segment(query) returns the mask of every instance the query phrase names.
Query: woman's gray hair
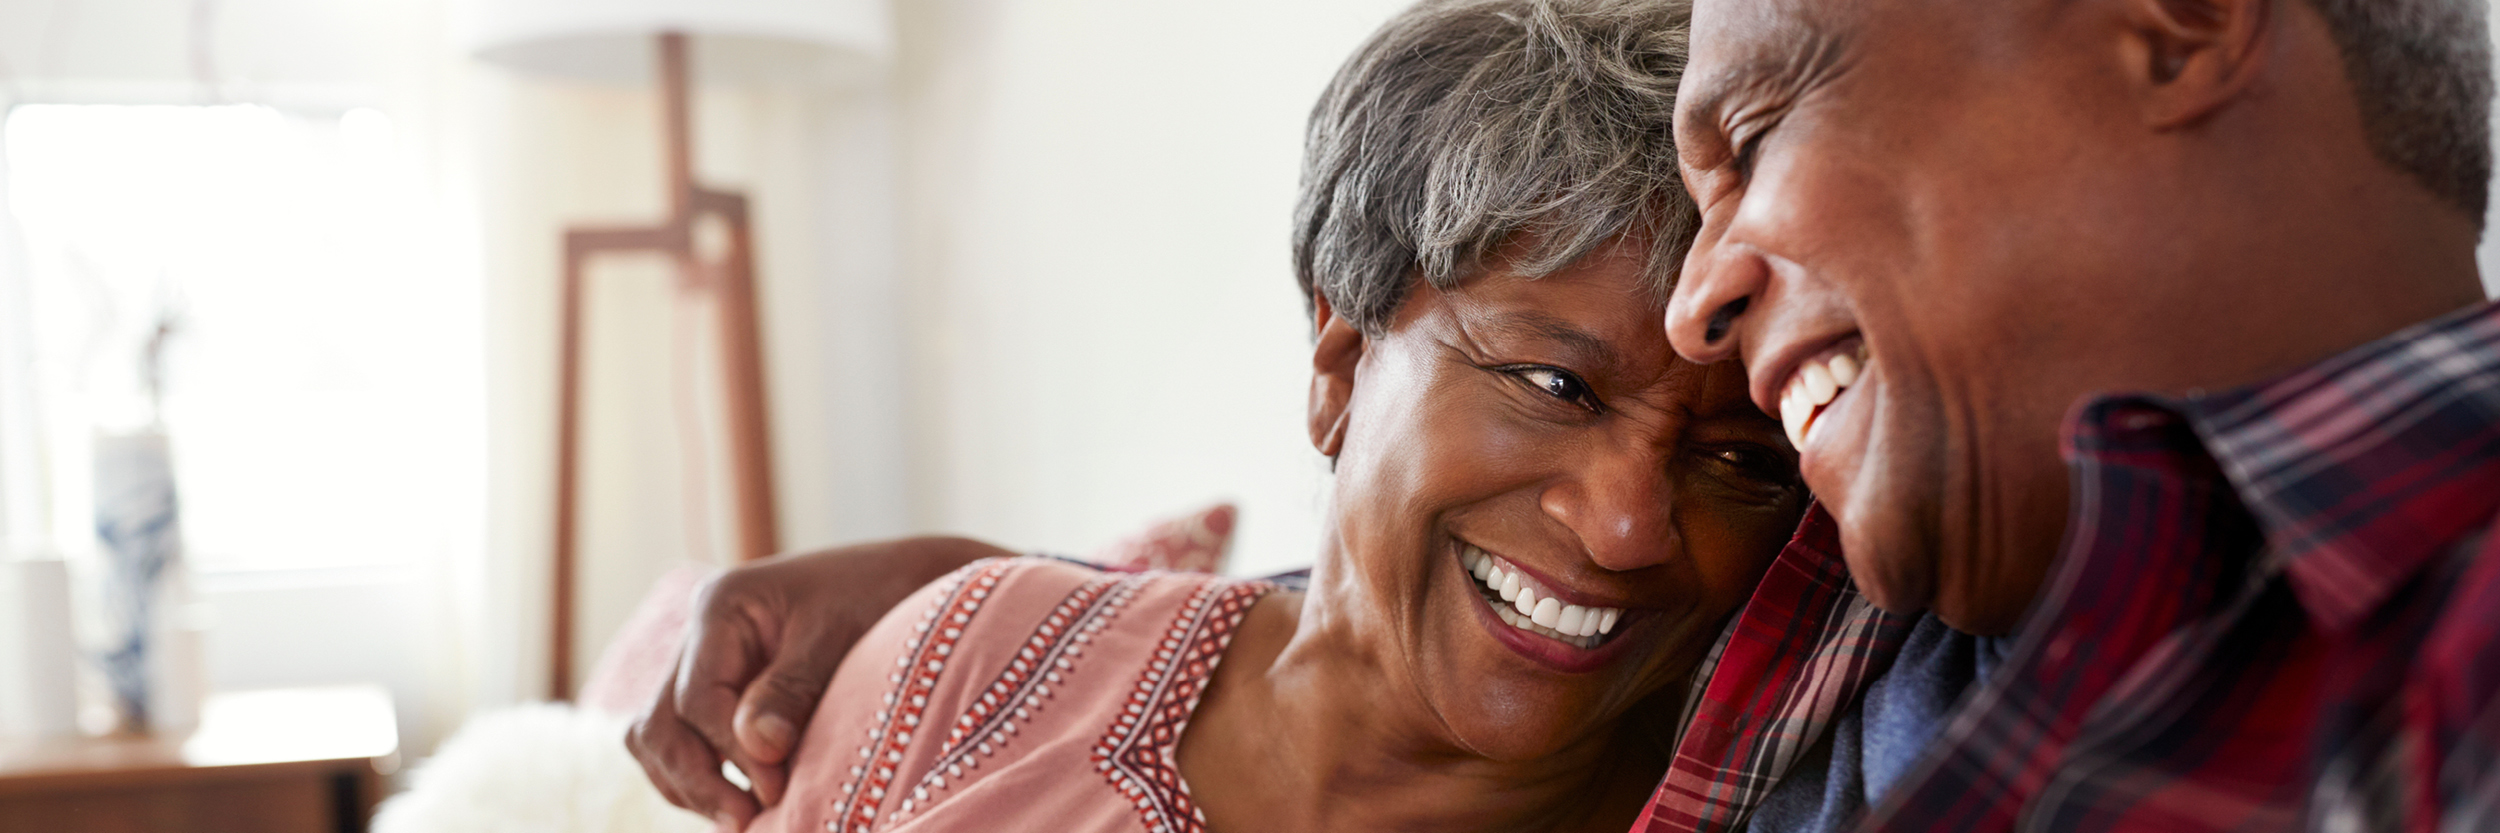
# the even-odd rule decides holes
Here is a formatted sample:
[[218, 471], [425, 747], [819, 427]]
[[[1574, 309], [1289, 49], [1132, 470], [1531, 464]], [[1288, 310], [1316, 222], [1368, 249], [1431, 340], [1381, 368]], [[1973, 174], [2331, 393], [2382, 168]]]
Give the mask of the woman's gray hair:
[[1550, 275], [1620, 238], [1645, 243], [1651, 287], [1663, 301], [1698, 225], [1698, 213], [1682, 186], [1671, 136], [1675, 94], [1688, 55], [1689, 0], [1429, 0], [1392, 20], [1359, 49], [1327, 88], [1309, 123], [1294, 243], [1295, 268], [1307, 302], [1318, 296], [1362, 332], [1379, 333], [1418, 278], [1445, 290], [1476, 273], [1498, 254], [1504, 267], [1530, 277]]

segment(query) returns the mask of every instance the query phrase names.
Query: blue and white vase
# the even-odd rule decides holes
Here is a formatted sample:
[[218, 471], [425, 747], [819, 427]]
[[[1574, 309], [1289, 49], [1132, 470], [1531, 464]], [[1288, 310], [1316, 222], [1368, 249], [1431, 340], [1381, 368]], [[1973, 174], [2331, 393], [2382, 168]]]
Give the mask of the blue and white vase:
[[95, 526], [105, 566], [102, 608], [105, 641], [99, 659], [123, 731], [177, 732], [195, 726], [203, 696], [198, 631], [189, 619], [190, 595], [180, 536], [179, 511], [167, 437], [159, 430], [97, 436], [95, 447]]

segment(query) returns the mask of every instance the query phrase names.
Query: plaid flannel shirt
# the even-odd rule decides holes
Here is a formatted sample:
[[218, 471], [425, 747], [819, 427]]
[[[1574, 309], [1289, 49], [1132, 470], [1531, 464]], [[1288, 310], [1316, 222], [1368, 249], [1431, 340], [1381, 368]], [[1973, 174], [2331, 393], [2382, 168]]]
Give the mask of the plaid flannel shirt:
[[[2260, 386], [2180, 400], [2143, 396], [2107, 397], [2078, 409], [2065, 431], [2076, 499], [2064, 553], [2003, 666], [1961, 703], [1940, 737], [1862, 825], [1873, 830], [2183, 830], [2280, 829], [2461, 831], [2500, 828], [2500, 539], [2487, 535], [2500, 508], [2500, 307], [2486, 304], [2435, 320]], [[1796, 759], [1890, 662], [1906, 623], [1866, 607], [1812, 517], [1727, 634], [1672, 766], [1640, 824], [1643, 831], [1735, 829]]]
[[1736, 829], [1794, 764], [1891, 664], [1915, 620], [1877, 609], [1857, 591], [1841, 558], [1835, 521], [1817, 504], [1809, 509], [1794, 538], [1780, 554], [1697, 671], [1695, 688], [1686, 701], [1685, 729], [1667, 773], [1635, 829], [1649, 831], [1720, 831]]

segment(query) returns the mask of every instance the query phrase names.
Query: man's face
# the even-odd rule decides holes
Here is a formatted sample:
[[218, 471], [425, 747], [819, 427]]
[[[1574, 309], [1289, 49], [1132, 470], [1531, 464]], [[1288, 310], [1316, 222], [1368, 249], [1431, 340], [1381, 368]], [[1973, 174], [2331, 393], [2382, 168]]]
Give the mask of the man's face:
[[1800, 450], [1805, 481], [1840, 518], [1851, 571], [1874, 602], [1899, 612], [1932, 606], [1950, 624], [1981, 633], [2011, 629], [2054, 552], [2065, 518], [2064, 473], [2056, 451], [2056, 424], [2072, 401], [2114, 378], [2094, 361], [2113, 332], [2093, 319], [2125, 301], [2127, 261], [2162, 239], [2136, 203], [2159, 194], [2133, 187], [2106, 100], [2093, 99], [2089, 45], [2055, 51], [2056, 4], [1803, 0], [1698, 0], [1676, 131], [1690, 188], [1703, 209], [1704, 225], [1667, 314], [1677, 350], [1698, 361], [1738, 357], [1748, 366], [1754, 402], [1782, 420]]

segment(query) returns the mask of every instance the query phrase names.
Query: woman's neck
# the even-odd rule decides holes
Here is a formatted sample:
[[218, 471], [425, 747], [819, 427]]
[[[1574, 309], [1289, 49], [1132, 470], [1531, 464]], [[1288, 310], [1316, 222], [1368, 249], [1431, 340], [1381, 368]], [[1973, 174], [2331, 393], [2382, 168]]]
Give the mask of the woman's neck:
[[1555, 753], [1524, 761], [1492, 761], [1458, 745], [1424, 700], [1407, 669], [1376, 661], [1314, 597], [1278, 592], [1261, 601], [1245, 618], [1178, 747], [1180, 768], [1211, 828], [1217, 831], [1391, 829], [1478, 830], [1624, 830], [1666, 765], [1664, 751], [1629, 720]]

